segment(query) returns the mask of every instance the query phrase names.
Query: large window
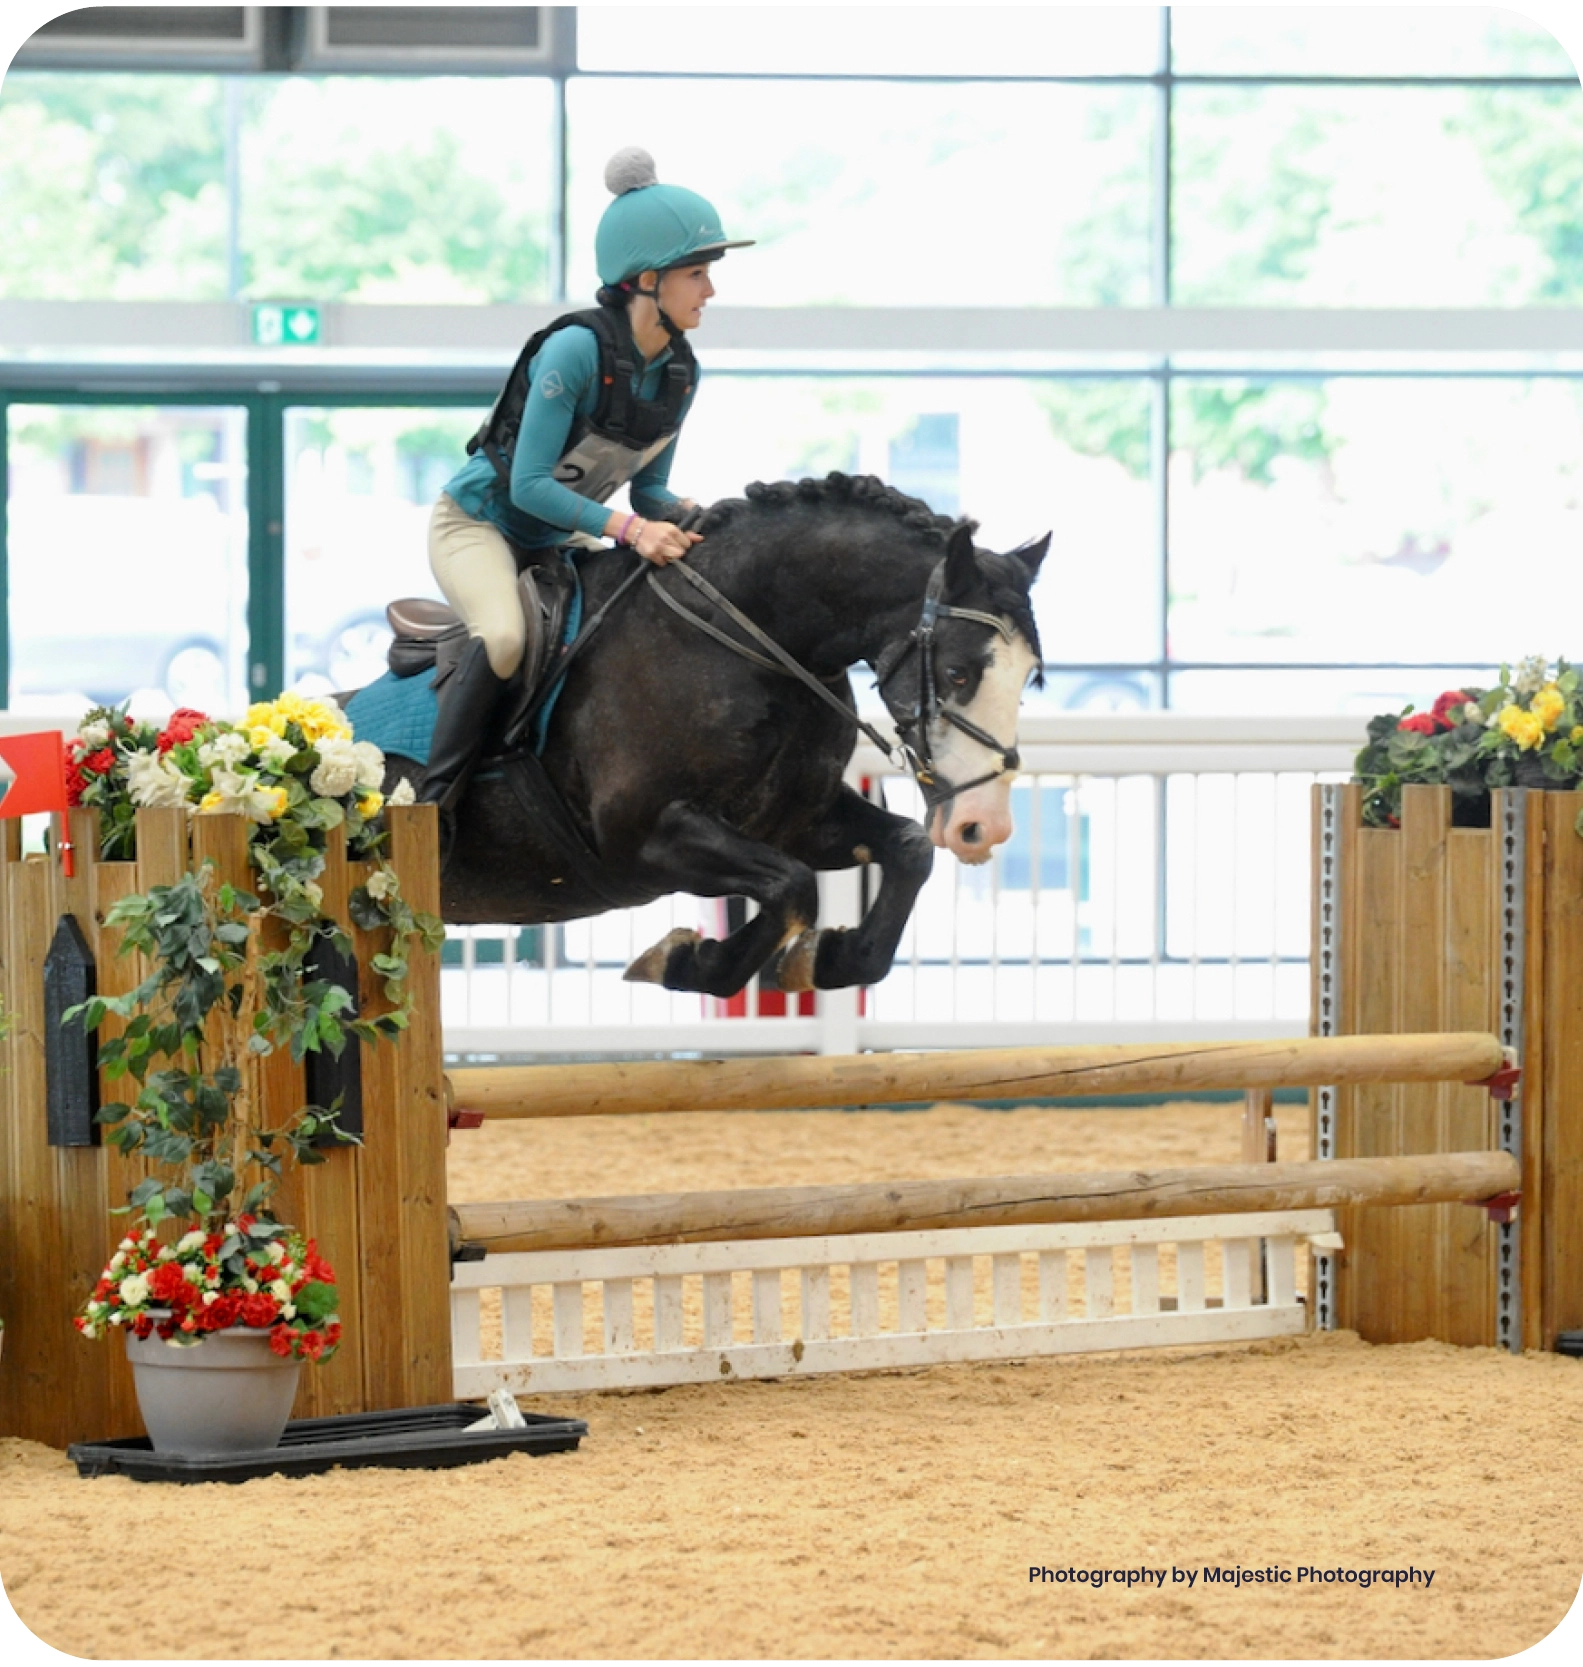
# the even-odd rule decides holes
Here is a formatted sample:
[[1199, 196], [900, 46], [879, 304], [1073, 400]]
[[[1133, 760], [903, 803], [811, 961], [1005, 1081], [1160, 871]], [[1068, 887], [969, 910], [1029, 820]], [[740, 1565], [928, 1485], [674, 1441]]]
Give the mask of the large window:
[[183, 705], [210, 710], [234, 709], [245, 701], [245, 617], [248, 591], [245, 414], [234, 407], [42, 404], [13, 404], [9, 411], [7, 526], [12, 708], [56, 712], [67, 706], [135, 699], [139, 711], [157, 717]]
[[[676, 486], [703, 499], [737, 493], [748, 480], [842, 469], [879, 473], [944, 511], [974, 516], [991, 545], [1054, 534], [1038, 595], [1051, 706], [1374, 711], [1529, 652], [1581, 652], [1560, 609], [1583, 531], [1583, 356], [1568, 348], [1583, 301], [1583, 91], [1562, 47], [1514, 10], [1471, 8], [1322, 8], [912, 8], [845, 8], [594, 7], [579, 14], [577, 67], [533, 75], [241, 75], [13, 70], [0, 89], [0, 403], [7, 407], [10, 700], [197, 690], [234, 700], [285, 682], [343, 688], [377, 668], [388, 597], [428, 589], [423, 520], [512, 356], [490, 332], [509, 305], [588, 304], [604, 161], [619, 144], [647, 145], [665, 177], [707, 192], [733, 234], [759, 240], [721, 265], [717, 305], [697, 340], [706, 378], [675, 463]], [[65, 549], [95, 572], [115, 538], [190, 575], [115, 652], [56, 641], [38, 576]], [[234, 341], [173, 404], [199, 354], [143, 350], [140, 301], [235, 307]], [[269, 297], [342, 309], [325, 348], [265, 365], [243, 352], [247, 302]], [[96, 404], [86, 347], [51, 369], [27, 332], [56, 304], [83, 306], [125, 397]], [[1387, 309], [1370, 351], [1316, 348], [1311, 323], [1346, 309]], [[1490, 349], [1491, 320], [1541, 320], [1520, 353]], [[1184, 319], [1214, 321], [1215, 348], [1189, 350]]]

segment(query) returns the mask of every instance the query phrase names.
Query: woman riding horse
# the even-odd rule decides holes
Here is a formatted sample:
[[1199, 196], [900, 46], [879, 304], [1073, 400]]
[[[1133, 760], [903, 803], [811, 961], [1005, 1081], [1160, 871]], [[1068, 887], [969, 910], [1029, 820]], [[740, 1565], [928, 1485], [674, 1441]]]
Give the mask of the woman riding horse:
[[[420, 800], [439, 804], [445, 848], [454, 834], [454, 815], [481, 753], [490, 714], [521, 663], [526, 638], [518, 590], [518, 566], [610, 538], [659, 567], [683, 556], [700, 536], [659, 517], [695, 508], [668, 486], [676, 438], [694, 397], [699, 371], [684, 333], [696, 328], [714, 290], [709, 266], [727, 250], [751, 243], [727, 240], [715, 210], [704, 198], [679, 186], [658, 183], [649, 154], [632, 146], [617, 153], [606, 167], [605, 184], [615, 195], [596, 229], [599, 309], [561, 316], [527, 343], [463, 467], [447, 484], [431, 513], [429, 557], [437, 583], [470, 632], [460, 660], [440, 687], [439, 708]], [[625, 484], [635, 513], [606, 512], [605, 502]]]

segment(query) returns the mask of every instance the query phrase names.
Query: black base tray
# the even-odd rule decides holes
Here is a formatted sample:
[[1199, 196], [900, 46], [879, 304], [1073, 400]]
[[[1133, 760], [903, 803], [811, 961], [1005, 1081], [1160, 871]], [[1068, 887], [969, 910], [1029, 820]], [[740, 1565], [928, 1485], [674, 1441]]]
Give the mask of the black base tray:
[[237, 1482], [271, 1474], [304, 1475], [322, 1473], [335, 1467], [444, 1468], [493, 1460], [519, 1451], [535, 1455], [576, 1449], [588, 1431], [585, 1421], [525, 1413], [526, 1428], [486, 1429], [470, 1433], [465, 1428], [485, 1415], [485, 1408], [467, 1402], [288, 1422], [278, 1447], [218, 1458], [187, 1458], [154, 1452], [147, 1436], [70, 1445], [66, 1453], [84, 1477], [118, 1474], [142, 1481]]

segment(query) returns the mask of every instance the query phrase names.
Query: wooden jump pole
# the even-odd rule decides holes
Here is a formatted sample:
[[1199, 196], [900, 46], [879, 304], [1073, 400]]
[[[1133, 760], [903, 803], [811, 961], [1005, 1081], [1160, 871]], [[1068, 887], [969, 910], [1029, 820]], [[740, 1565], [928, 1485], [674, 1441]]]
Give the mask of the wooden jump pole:
[[448, 1077], [452, 1105], [493, 1119], [737, 1109], [772, 1110], [954, 1100], [1032, 1099], [1132, 1092], [1166, 1093], [1368, 1083], [1481, 1082], [1506, 1065], [1504, 1050], [1495, 1037], [1481, 1032], [1163, 1044], [1134, 1044], [689, 1061], [483, 1067], [455, 1070]]
[[1420, 1156], [1016, 1176], [454, 1205], [451, 1211], [453, 1247], [468, 1245], [491, 1253], [821, 1236], [923, 1229], [1103, 1221], [1352, 1206], [1484, 1201], [1518, 1188], [1518, 1161], [1501, 1150]]

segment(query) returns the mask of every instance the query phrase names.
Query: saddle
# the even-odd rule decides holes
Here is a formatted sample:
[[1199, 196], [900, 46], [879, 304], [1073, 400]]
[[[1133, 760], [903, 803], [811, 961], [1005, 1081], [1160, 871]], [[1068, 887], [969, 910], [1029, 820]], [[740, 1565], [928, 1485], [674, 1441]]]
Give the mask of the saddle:
[[[518, 574], [517, 593], [525, 630], [524, 654], [511, 692], [504, 697], [497, 720], [502, 741], [507, 748], [518, 746], [524, 737], [538, 692], [558, 655], [568, 614], [577, 590], [577, 580], [569, 562], [557, 559], [553, 564], [523, 565]], [[458, 663], [470, 633], [460, 616], [446, 603], [428, 598], [402, 598], [387, 604], [386, 617], [394, 637], [386, 657], [391, 674], [402, 679], [432, 672], [432, 687], [440, 691]]]

